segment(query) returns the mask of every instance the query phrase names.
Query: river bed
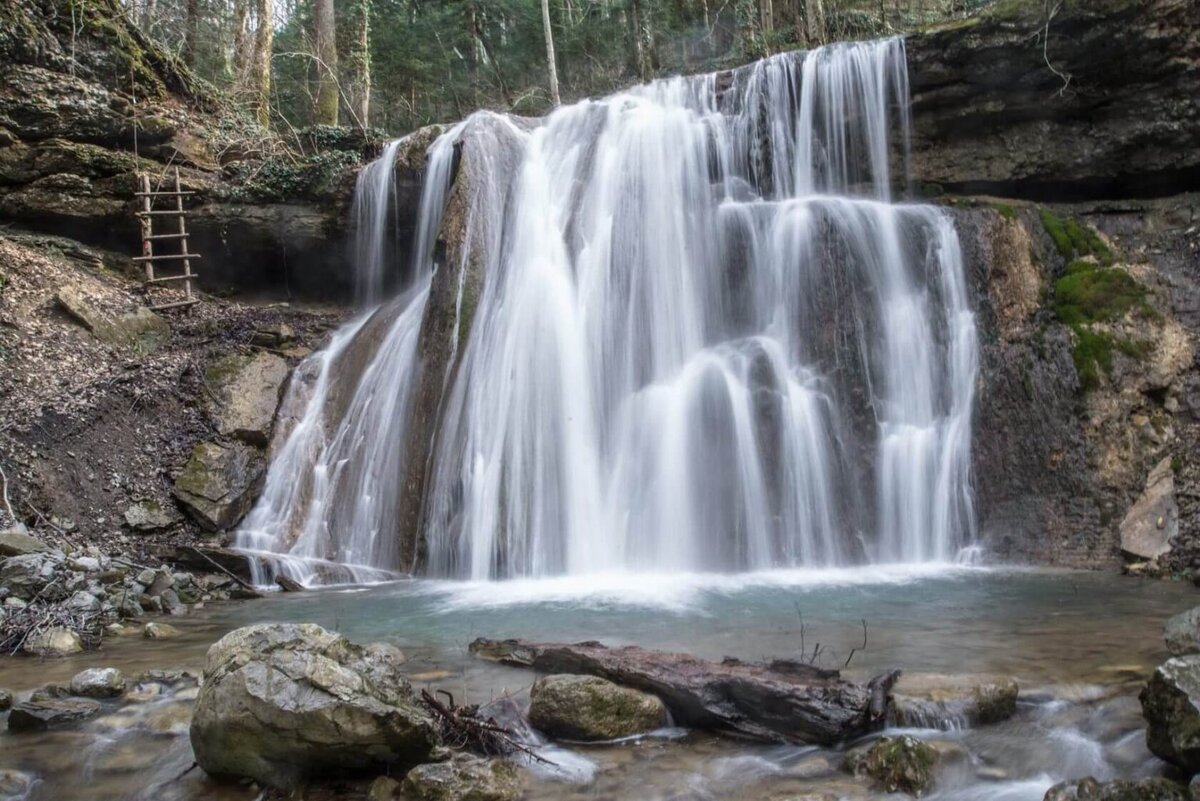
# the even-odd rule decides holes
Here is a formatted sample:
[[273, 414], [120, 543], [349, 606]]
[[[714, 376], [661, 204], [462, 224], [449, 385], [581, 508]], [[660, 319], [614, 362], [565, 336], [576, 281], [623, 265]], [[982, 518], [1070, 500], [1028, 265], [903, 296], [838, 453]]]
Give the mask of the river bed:
[[[175, 640], [109, 639], [101, 651], [58, 660], [7, 659], [0, 664], [0, 685], [22, 694], [47, 683], [63, 683], [86, 666], [116, 666], [132, 677], [147, 669], [180, 668], [200, 672], [206, 647], [231, 628], [262, 621], [312, 621], [359, 641], [386, 640], [404, 649], [413, 685], [448, 689], [458, 701], [483, 702], [512, 693], [520, 702], [533, 674], [474, 660], [467, 653], [468, 642], [480, 636], [562, 641], [592, 640], [690, 652], [709, 658], [795, 657], [820, 643], [822, 665], [838, 668], [857, 647], [847, 674], [856, 679], [893, 666], [910, 673], [987, 673], [1014, 676], [1022, 687], [1017, 717], [1007, 722], [977, 729], [909, 730], [949, 752], [933, 798], [1038, 801], [1053, 782], [1090, 775], [1102, 778], [1157, 776], [1164, 767], [1146, 751], [1137, 692], [1151, 670], [1167, 656], [1160, 636], [1164, 619], [1197, 603], [1192, 586], [1083, 572], [896, 565], [842, 570], [778, 571], [738, 575], [622, 575], [495, 583], [409, 581], [368, 587], [273, 595], [261, 601], [213, 606], [170, 621], [183, 632]], [[756, 746], [671, 728], [641, 741], [603, 746], [547, 747], [546, 754], [558, 767], [530, 771], [527, 799], [598, 799], [852, 799], [884, 797], [839, 771], [840, 751], [796, 746]], [[118, 799], [255, 799], [258, 791], [244, 786], [218, 786], [193, 769], [186, 731], [193, 689], [135, 705], [116, 705], [78, 728], [41, 734], [0, 734], [0, 766], [35, 774], [40, 781], [29, 798], [74, 801]], [[861, 650], [865, 620], [868, 646]]]

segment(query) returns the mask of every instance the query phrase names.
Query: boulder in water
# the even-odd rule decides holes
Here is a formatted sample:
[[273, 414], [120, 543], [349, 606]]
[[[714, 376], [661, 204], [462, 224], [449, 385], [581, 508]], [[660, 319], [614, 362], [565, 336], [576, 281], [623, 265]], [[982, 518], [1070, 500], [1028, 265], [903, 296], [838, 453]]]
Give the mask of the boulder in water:
[[1060, 783], [1050, 788], [1045, 794], [1044, 801], [1191, 801], [1192, 797], [1187, 787], [1163, 778], [1149, 778], [1138, 781], [1118, 780], [1106, 782], [1099, 782], [1090, 776], [1077, 781]]
[[241, 443], [222, 444], [203, 442], [194, 447], [190, 460], [176, 480], [173, 490], [174, 494], [202, 527], [215, 531], [230, 529], [247, 513], [260, 488], [263, 472], [262, 456], [257, 449]]
[[5, 711], [11, 708], [14, 699], [13, 694], [10, 690], [0, 688], [0, 712]]
[[100, 706], [98, 702], [86, 699], [59, 699], [48, 698], [40, 700], [32, 700], [16, 705], [9, 714], [8, 727], [11, 732], [36, 732], [68, 725], [90, 718], [99, 712]]
[[889, 793], [902, 792], [920, 796], [932, 784], [938, 759], [937, 751], [929, 745], [911, 736], [905, 735], [898, 737], [882, 737], [864, 751], [851, 753], [846, 760], [845, 769], [852, 774], [870, 778], [874, 784]]
[[514, 764], [498, 759], [486, 759], [464, 754], [457, 754], [446, 762], [425, 764], [412, 769], [405, 777], [401, 785], [402, 796], [409, 801], [516, 801], [522, 794], [521, 782]]
[[84, 650], [81, 638], [77, 632], [65, 627], [54, 627], [30, 636], [21, 647], [27, 653], [43, 657], [59, 657], [81, 652]]
[[1200, 654], [1200, 606], [1194, 608], [1171, 617], [1164, 626], [1164, 638], [1167, 649], [1172, 656], [1183, 656], [1195, 654]]
[[611, 740], [640, 734], [663, 726], [668, 720], [663, 702], [653, 695], [621, 687], [602, 678], [579, 675], [553, 675], [541, 678], [531, 687], [529, 717], [532, 725], [551, 737], [585, 741]]
[[276, 787], [291, 787], [312, 776], [332, 773], [407, 768], [427, 760], [437, 741], [433, 722], [415, 701], [411, 689], [398, 672], [392, 649], [369, 649], [355, 645], [342, 636], [311, 624], [259, 624], [232, 631], [210, 648], [190, 730], [196, 761], [209, 773], [217, 777], [247, 778]]
[[75, 675], [70, 682], [70, 690], [73, 695], [97, 698], [106, 698], [119, 696], [124, 692], [125, 684], [124, 676], [120, 670], [111, 668], [89, 668]]
[[1147, 745], [1150, 751], [1163, 760], [1179, 767], [1189, 775], [1200, 773], [1200, 655], [1189, 655], [1170, 659], [1158, 667], [1139, 696], [1147, 726]]
[[949, 725], [964, 724], [973, 726], [994, 724], [1006, 720], [1015, 714], [1019, 690], [1019, 684], [1011, 677], [983, 675], [964, 675], [958, 676], [927, 673], [907, 673], [896, 683], [894, 699], [895, 721], [900, 726], [923, 726], [938, 728]]

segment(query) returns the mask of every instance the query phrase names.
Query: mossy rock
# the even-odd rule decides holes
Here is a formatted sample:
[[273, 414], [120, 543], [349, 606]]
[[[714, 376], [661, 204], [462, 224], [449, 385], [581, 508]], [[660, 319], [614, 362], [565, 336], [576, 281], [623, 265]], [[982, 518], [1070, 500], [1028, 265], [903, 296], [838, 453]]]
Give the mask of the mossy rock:
[[264, 468], [262, 454], [258, 449], [239, 443], [221, 444], [203, 441], [194, 448], [190, 459], [174, 483], [173, 493], [203, 528], [214, 531], [231, 529], [248, 512], [261, 486]]
[[515, 801], [523, 795], [520, 778], [514, 765], [499, 759], [484, 759], [464, 754], [456, 754], [453, 758], [445, 762], [421, 765], [409, 771], [401, 784], [401, 797], [409, 801]]
[[1044, 801], [1190, 801], [1193, 797], [1184, 785], [1162, 778], [1154, 777], [1138, 781], [1118, 780], [1106, 782], [1099, 782], [1091, 776], [1077, 781], [1059, 783], [1048, 790], [1044, 797]]
[[637, 735], [664, 726], [667, 720], [666, 708], [660, 699], [652, 695], [623, 687], [598, 677], [578, 675], [555, 675], [540, 678], [531, 688], [529, 718], [531, 724], [551, 737], [582, 741], [604, 741]]
[[889, 793], [902, 792], [917, 796], [922, 794], [932, 785], [938, 758], [937, 751], [931, 746], [911, 736], [905, 735], [898, 737], [882, 737], [864, 752], [855, 752], [848, 755], [844, 768], [854, 775], [867, 777], [879, 788]]

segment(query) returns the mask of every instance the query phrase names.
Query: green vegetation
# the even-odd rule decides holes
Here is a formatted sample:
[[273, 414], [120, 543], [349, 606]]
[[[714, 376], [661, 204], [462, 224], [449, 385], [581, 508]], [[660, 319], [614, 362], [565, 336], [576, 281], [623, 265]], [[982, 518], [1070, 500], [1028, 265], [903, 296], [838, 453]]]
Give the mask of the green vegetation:
[[1131, 340], [1092, 329], [1095, 324], [1113, 322], [1132, 312], [1155, 322], [1162, 317], [1147, 301], [1145, 288], [1123, 269], [1105, 266], [1090, 260], [1080, 259], [1069, 264], [1065, 274], [1054, 285], [1054, 310], [1059, 320], [1071, 328], [1075, 336], [1073, 357], [1082, 387], [1085, 391], [1098, 387], [1102, 374], [1111, 373], [1114, 349], [1133, 359], [1144, 358], [1151, 351], [1152, 343], [1142, 340]]
[[232, 181], [239, 184], [226, 193], [227, 199], [237, 202], [283, 202], [291, 200], [319, 198], [325, 195], [325, 187], [338, 180], [348, 168], [361, 163], [361, 155], [353, 151], [331, 150], [296, 159], [288, 154], [269, 157], [260, 164], [241, 162], [237, 165], [238, 172], [232, 176]]
[[1046, 208], [1040, 208], [1039, 213], [1044, 228], [1053, 241], [1060, 254], [1067, 259], [1075, 259], [1094, 255], [1101, 264], [1111, 265], [1115, 259], [1111, 250], [1095, 230], [1085, 224], [1081, 224], [1074, 218], [1062, 219]]
[[1015, 209], [1011, 205], [999, 203], [993, 205], [995, 210], [999, 213], [1001, 217], [1007, 221], [1011, 221], [1015, 219], [1016, 215]]

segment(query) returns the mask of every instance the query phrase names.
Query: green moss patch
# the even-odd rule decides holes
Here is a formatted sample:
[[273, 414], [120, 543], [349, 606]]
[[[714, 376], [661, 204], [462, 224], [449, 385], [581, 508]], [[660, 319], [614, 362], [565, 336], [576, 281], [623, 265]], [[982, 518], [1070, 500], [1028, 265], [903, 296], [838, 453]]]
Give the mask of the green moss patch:
[[1038, 212], [1044, 228], [1053, 241], [1057, 250], [1066, 259], [1077, 259], [1093, 255], [1101, 264], [1110, 265], [1114, 262], [1114, 255], [1108, 246], [1093, 228], [1073, 218], [1061, 218], [1043, 207]]
[[1146, 300], [1146, 289], [1123, 269], [1106, 267], [1089, 260], [1077, 260], [1069, 264], [1065, 274], [1054, 285], [1054, 310], [1059, 320], [1071, 328], [1075, 336], [1073, 359], [1084, 391], [1098, 387], [1103, 374], [1111, 373], [1114, 349], [1132, 358], [1144, 358], [1152, 348], [1152, 343], [1142, 340], [1130, 340], [1092, 329], [1092, 325], [1116, 321], [1133, 312], [1151, 320], [1158, 320], [1162, 317]]

